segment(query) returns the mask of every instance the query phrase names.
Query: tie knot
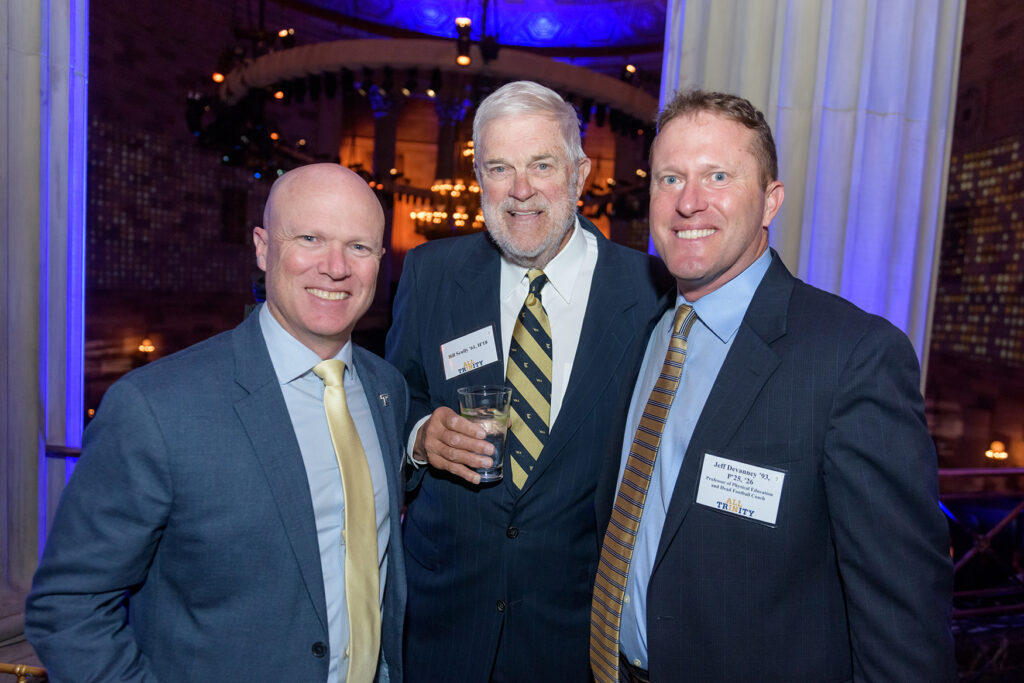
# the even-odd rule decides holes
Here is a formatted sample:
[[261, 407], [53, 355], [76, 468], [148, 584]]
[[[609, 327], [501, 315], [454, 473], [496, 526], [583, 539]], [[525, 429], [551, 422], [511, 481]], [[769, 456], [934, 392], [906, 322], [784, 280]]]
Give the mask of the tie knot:
[[[673, 326], [673, 334], [686, 336], [696, 317], [692, 306], [685, 304], [681, 304], [678, 308], [675, 315]], [[684, 330], [684, 323], [686, 327]]]
[[323, 380], [326, 386], [343, 386], [343, 376], [345, 365], [343, 361], [336, 359], [329, 359], [321, 362], [314, 366], [313, 371], [317, 376]]
[[548, 279], [541, 269], [531, 269], [526, 273], [530, 283], [529, 293], [539, 299], [541, 291]]

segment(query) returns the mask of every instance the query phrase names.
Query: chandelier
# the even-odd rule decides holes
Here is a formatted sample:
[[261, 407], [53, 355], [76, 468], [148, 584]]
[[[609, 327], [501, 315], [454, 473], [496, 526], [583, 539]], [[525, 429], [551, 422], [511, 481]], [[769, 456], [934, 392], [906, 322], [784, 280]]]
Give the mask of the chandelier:
[[[430, 189], [431, 194], [430, 205], [428, 209], [410, 212], [410, 217], [415, 223], [417, 232], [431, 238], [450, 235], [458, 235], [483, 230], [485, 223], [481, 208], [480, 188], [475, 179], [467, 183], [461, 178], [443, 178], [435, 180]], [[473, 142], [468, 140], [461, 151], [462, 166], [471, 168], [474, 155]]]

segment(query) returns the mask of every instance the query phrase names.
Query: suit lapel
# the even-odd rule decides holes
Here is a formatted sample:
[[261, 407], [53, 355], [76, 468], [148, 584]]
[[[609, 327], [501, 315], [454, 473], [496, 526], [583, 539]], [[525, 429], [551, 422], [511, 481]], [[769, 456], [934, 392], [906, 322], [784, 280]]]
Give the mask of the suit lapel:
[[[581, 217], [581, 225], [595, 233], [598, 241], [598, 257], [593, 276], [583, 324], [570, 378], [559, 413], [540, 457], [519, 495], [523, 495], [570, 443], [584, 418], [593, 411], [596, 403], [604, 397], [609, 380], [622, 360], [624, 352], [635, 339], [638, 324], [631, 310], [636, 306], [636, 273], [613, 257], [608, 246], [608, 241]], [[620, 391], [621, 386], [610, 390]]]
[[[396, 420], [387, 423], [384, 418], [384, 410], [393, 411], [398, 397], [389, 397], [385, 408], [385, 394], [377, 393], [388, 387], [378, 375], [368, 351], [354, 345], [353, 354], [357, 367], [362, 387], [368, 403], [383, 457], [389, 491], [400, 492], [398, 464], [390, 454], [404, 452], [397, 433], [392, 425], [396, 424]], [[396, 501], [398, 496], [390, 495], [392, 502]], [[393, 510], [391, 514], [397, 514], [397, 510]]]
[[701, 461], [705, 452], [721, 452], [744, 421], [752, 404], [780, 363], [777, 353], [771, 349], [771, 344], [786, 333], [786, 316], [794, 279], [773, 251], [773, 260], [751, 301], [732, 346], [718, 374], [693, 433], [677, 479], [667, 513], [652, 571], [656, 570], [672, 540], [682, 524], [695, 499]]
[[[467, 251], [461, 261], [452, 264], [454, 275], [453, 299], [448, 307], [453, 338], [490, 326], [493, 332], [498, 360], [469, 373], [464, 382], [458, 382], [457, 386], [488, 384], [503, 384], [505, 372], [502, 343], [500, 289], [500, 253], [482, 233], [473, 248]], [[453, 409], [459, 408], [454, 385], [450, 398]]]
[[235, 411], [249, 436], [254, 453], [265, 475], [290, 542], [303, 581], [323, 627], [327, 628], [326, 607], [319, 547], [309, 486], [301, 454], [287, 408], [260, 329], [257, 309], [236, 329], [233, 340], [237, 383], [250, 393], [235, 404]]

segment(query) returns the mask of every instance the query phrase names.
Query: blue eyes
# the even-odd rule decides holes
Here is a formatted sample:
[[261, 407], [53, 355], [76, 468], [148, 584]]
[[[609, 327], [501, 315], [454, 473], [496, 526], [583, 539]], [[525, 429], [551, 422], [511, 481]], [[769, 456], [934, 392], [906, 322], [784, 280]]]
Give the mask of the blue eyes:
[[[515, 172], [515, 168], [505, 165], [495, 165], [486, 169], [487, 174], [494, 177], [498, 177], [507, 176]], [[547, 162], [538, 162], [527, 168], [527, 172], [534, 172], [546, 174], [554, 170], [555, 166], [551, 163]]]
[[[674, 185], [681, 184], [682, 180], [678, 176], [670, 175], [662, 177], [661, 182], [666, 185]], [[714, 182], [719, 183], [725, 182], [728, 178], [728, 174], [724, 172], [715, 172], [710, 175], [710, 179]]]

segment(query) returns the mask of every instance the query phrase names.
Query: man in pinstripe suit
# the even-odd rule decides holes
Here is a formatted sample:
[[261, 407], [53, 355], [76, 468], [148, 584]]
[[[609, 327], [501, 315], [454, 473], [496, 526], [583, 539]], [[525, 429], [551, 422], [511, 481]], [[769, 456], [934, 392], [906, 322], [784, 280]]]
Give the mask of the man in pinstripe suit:
[[[628, 397], [649, 328], [660, 313], [659, 295], [672, 285], [656, 259], [610, 242], [574, 210], [591, 164], [582, 152], [577, 115], [556, 93], [535, 83], [515, 82], [498, 89], [479, 106], [474, 123], [477, 175], [480, 180], [488, 232], [428, 243], [413, 250], [406, 259], [395, 303], [395, 322], [387, 338], [387, 357], [405, 375], [410, 387], [410, 457], [424, 463], [411, 474], [409, 504], [404, 524], [409, 592], [405, 644], [407, 681], [591, 681], [588, 652], [590, 594], [597, 560], [599, 528], [593, 502], [596, 490], [613, 486]], [[459, 386], [504, 383], [517, 316], [535, 282], [530, 273], [541, 269], [547, 282], [538, 293], [552, 328], [550, 430], [534, 464], [506, 460], [504, 481], [482, 486], [473, 468], [490, 464], [489, 447], [471, 424], [454, 413]], [[461, 359], [466, 373], [450, 372], [448, 354]]]

